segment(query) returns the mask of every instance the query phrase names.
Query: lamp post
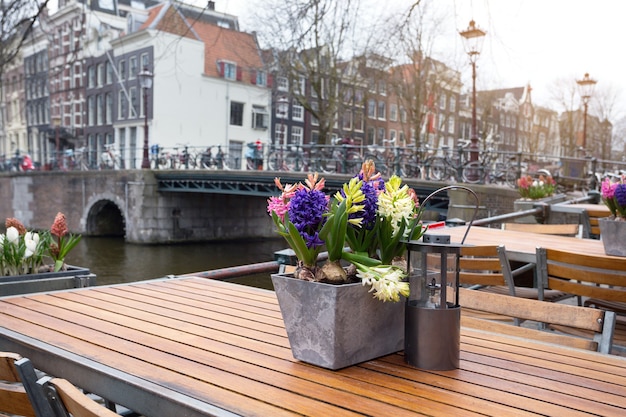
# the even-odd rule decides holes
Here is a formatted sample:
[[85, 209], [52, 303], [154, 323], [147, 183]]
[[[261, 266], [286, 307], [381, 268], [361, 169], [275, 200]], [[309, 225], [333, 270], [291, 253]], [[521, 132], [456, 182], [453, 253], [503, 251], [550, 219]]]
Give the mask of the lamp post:
[[150, 169], [149, 153], [149, 149], [148, 118], [148, 91], [152, 86], [153, 78], [153, 74], [145, 67], [138, 75], [143, 94], [144, 120], [144, 135], [143, 156], [141, 168], [144, 169]]
[[576, 81], [579, 87], [580, 93], [583, 103], [583, 107], [584, 111], [583, 116], [583, 129], [582, 146], [584, 152], [586, 149], [586, 144], [587, 122], [588, 104], [593, 92], [595, 85], [598, 82], [595, 80], [590, 78], [589, 73], [585, 73], [583, 79]]
[[470, 161], [477, 161], [479, 152], [478, 141], [476, 105], [476, 62], [481, 51], [486, 32], [480, 29], [475, 25], [475, 21], [471, 20], [467, 29], [460, 32], [460, 35], [463, 37], [466, 51], [468, 53], [472, 67], [472, 121], [470, 141], [471, 141], [469, 148], [470, 152]]

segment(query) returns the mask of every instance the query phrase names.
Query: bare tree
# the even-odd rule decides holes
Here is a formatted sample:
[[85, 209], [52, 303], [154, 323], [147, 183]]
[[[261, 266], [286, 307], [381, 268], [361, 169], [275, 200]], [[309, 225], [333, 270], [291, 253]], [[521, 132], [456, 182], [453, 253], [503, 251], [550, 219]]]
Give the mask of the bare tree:
[[579, 97], [574, 77], [563, 77], [555, 80], [549, 87], [551, 98], [557, 110], [561, 112], [559, 127], [561, 146], [561, 156], [577, 156], [578, 146], [579, 148], [577, 133], [581, 130], [577, 127], [582, 124], [581, 117], [581, 112], [577, 111], [579, 108]]
[[0, 80], [8, 65], [17, 57], [39, 18], [47, 7], [50, 0], [34, 1], [36, 0], [0, 0]]
[[394, 16], [387, 23], [387, 27], [393, 29], [385, 33], [385, 38], [375, 43], [386, 53], [396, 58], [396, 64], [393, 68], [391, 81], [398, 103], [406, 112], [406, 120], [401, 120], [409, 142], [413, 141], [418, 148], [428, 143], [438, 147], [442, 131], [440, 125], [447, 126], [450, 114], [444, 113], [444, 118], [440, 118], [437, 110], [439, 97], [443, 94], [455, 94], [455, 103], [458, 103], [458, 93], [461, 88], [460, 75], [443, 63], [432, 57], [445, 19], [449, 17], [438, 12], [431, 2], [414, 1], [405, 12]]
[[365, 21], [361, 17], [361, 0], [268, 0], [259, 8], [257, 19], [263, 26], [259, 28], [258, 36], [263, 45], [270, 50], [272, 72], [288, 79], [288, 98], [296, 100], [304, 109], [310, 113], [318, 125], [320, 142], [327, 142], [348, 95], [357, 83], [358, 72], [354, 62], [350, 62], [352, 57], [360, 55], [365, 49], [368, 37], [362, 27]]

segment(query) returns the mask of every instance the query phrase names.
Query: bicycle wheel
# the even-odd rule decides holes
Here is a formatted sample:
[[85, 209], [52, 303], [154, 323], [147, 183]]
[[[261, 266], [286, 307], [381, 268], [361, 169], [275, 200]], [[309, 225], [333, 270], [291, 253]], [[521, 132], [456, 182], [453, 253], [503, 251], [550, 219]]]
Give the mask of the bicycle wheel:
[[446, 180], [448, 175], [447, 173], [446, 164], [443, 158], [437, 157], [431, 160], [429, 164], [429, 177], [434, 180], [441, 181]]
[[517, 170], [515, 166], [509, 166], [504, 168], [504, 180], [507, 186], [511, 187], [512, 188], [517, 188]]
[[345, 158], [345, 169], [346, 173], [353, 174], [355, 175], [359, 173], [362, 165], [362, 160], [361, 155], [357, 152], [349, 151]]
[[290, 172], [301, 172], [304, 168], [304, 162], [301, 157], [299, 153], [295, 152], [289, 152], [285, 158], [284, 163], [286, 170]]
[[463, 182], [471, 184], [476, 184], [481, 182], [482, 178], [484, 178], [484, 169], [479, 161], [474, 161], [467, 164], [463, 167], [462, 174], [462, 178]]
[[281, 159], [279, 153], [275, 151], [272, 151], [268, 156], [268, 170], [275, 171], [277, 170], [281, 163]]
[[410, 160], [408, 156], [404, 155], [399, 155], [394, 164], [395, 174], [403, 178], [407, 178], [410, 177], [411, 168], [410, 164]]

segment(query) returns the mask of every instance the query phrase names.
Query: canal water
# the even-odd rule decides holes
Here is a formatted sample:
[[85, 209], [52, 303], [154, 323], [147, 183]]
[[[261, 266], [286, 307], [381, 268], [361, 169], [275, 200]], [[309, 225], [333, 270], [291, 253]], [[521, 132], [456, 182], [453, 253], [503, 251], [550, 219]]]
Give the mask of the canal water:
[[[67, 264], [89, 268], [91, 272], [97, 275], [97, 284], [102, 285], [129, 282], [204, 271], [221, 268], [270, 261], [274, 259], [274, 252], [288, 247], [283, 238], [226, 242], [193, 243], [170, 245], [139, 245], [126, 243], [122, 238], [89, 237], [84, 236], [79, 243], [70, 253], [66, 259]], [[266, 288], [271, 288], [270, 274], [261, 274], [232, 280], [243, 284]]]

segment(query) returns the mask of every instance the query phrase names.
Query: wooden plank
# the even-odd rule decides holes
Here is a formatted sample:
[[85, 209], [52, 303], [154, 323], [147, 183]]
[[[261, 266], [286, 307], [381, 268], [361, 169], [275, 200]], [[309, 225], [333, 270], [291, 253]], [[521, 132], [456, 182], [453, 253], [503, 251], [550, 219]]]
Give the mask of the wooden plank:
[[473, 309], [486, 311], [492, 313], [518, 317], [523, 319], [549, 323], [559, 324], [591, 330], [602, 333], [602, 321], [604, 313], [600, 310], [576, 306], [529, 299], [460, 288], [459, 297], [459, 302], [462, 306]]

